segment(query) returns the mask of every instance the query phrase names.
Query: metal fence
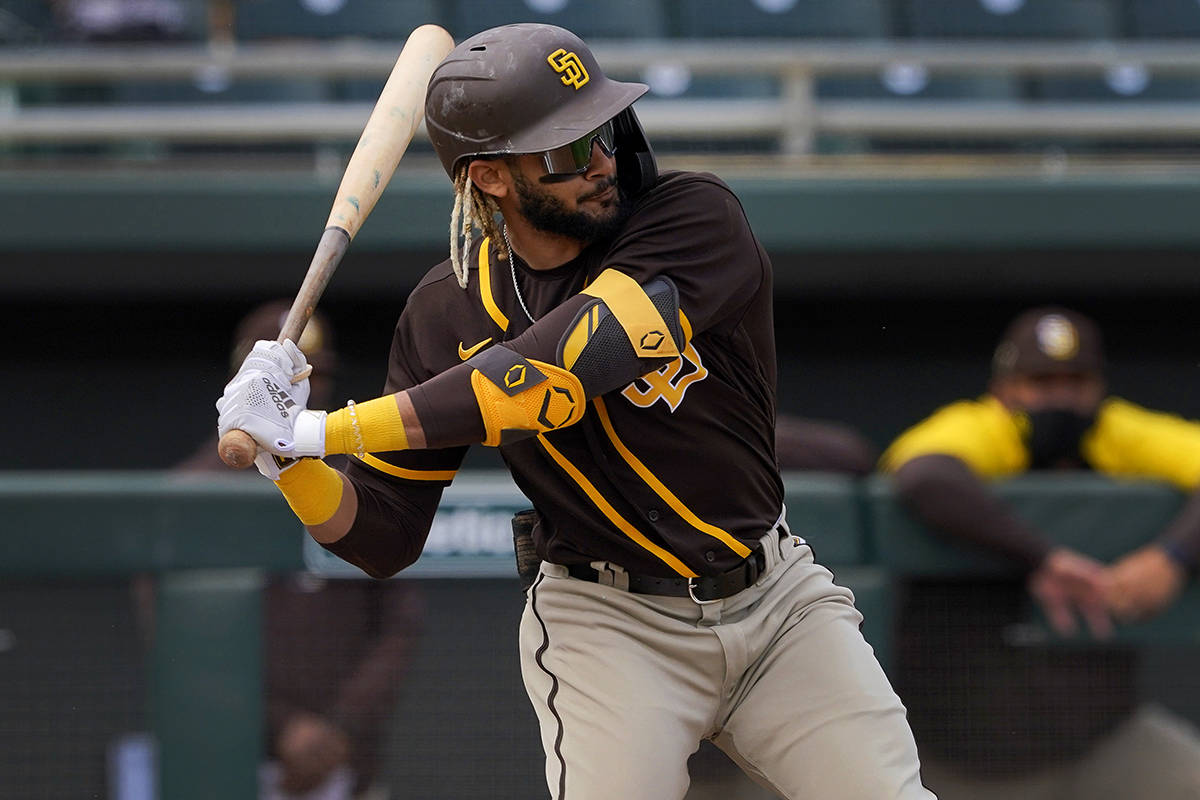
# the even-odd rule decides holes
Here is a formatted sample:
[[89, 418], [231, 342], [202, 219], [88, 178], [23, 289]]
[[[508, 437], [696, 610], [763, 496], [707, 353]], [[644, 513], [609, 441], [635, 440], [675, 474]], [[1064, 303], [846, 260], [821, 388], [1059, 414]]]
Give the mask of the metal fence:
[[[1033, 137], [1106, 137], [1143, 145], [1163, 141], [1200, 141], [1200, 106], [1185, 99], [1200, 99], [1200, 49], [1187, 42], [1038, 41], [988, 42], [825, 41], [818, 43], [779, 40], [598, 42], [593, 50], [612, 76], [663, 84], [657, 76], [670, 75], [673, 96], [654, 91], [638, 104], [640, 117], [655, 140], [729, 142], [760, 139], [784, 154], [810, 154], [821, 135], [878, 136], [903, 140], [937, 138], [1005, 140]], [[356, 140], [374, 100], [224, 103], [215, 89], [205, 105], [23, 103], [19, 88], [77, 83], [182, 82], [220, 88], [235, 80], [297, 81], [377, 80], [381, 86], [399, 51], [401, 42], [336, 42], [10, 47], [0, 53], [0, 87], [7, 86], [7, 101], [0, 112], [0, 144], [66, 144], [150, 141], [173, 143], [283, 143]], [[1013, 80], [1077, 77], [1113, 84], [1112, 99], [1004, 97], [975, 96], [967, 89], [953, 96], [926, 96], [919, 90], [935, 78], [998, 76]], [[873, 78], [894, 89], [856, 98], [853, 91], [825, 96], [820, 82], [841, 77]], [[682, 88], [690, 78], [734, 79], [727, 96], [694, 96]], [[1158, 99], [1143, 90], [1157, 80], [1185, 81], [1182, 94]], [[739, 93], [736, 79], [761, 78], [775, 88], [758, 97]]]

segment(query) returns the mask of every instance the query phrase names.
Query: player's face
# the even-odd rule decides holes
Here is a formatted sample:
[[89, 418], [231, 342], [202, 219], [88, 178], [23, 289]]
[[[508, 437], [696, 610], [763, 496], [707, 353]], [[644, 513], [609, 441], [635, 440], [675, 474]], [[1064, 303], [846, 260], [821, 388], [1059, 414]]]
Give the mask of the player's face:
[[535, 229], [551, 234], [569, 237], [586, 243], [607, 237], [617, 230], [629, 215], [628, 204], [618, 185], [615, 159], [596, 141], [592, 148], [592, 157], [585, 171], [567, 179], [544, 183], [539, 180], [546, 175], [546, 168], [540, 154], [516, 156], [513, 178], [520, 213]]
[[1072, 373], [1010, 376], [996, 382], [992, 390], [1007, 407], [1031, 412], [1047, 410], [1069, 410], [1084, 415], [1090, 415], [1097, 410], [1105, 395], [1106, 389], [1102, 376], [1094, 373]]

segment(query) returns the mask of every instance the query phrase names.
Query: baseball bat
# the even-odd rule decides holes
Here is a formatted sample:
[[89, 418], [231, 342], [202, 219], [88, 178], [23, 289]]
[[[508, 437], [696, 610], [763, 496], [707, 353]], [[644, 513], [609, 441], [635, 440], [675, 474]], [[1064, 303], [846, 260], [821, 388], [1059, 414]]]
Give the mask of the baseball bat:
[[[421, 122], [427, 85], [434, 69], [454, 47], [454, 41], [446, 29], [428, 23], [416, 28], [407, 39], [368, 119], [348, 163], [335, 197], [329, 217], [309, 267], [279, 334], [278, 341], [299, 339], [329, 281], [354, 237], [378, 200]], [[249, 467], [257, 453], [257, 444], [249, 434], [235, 429], [224, 434], [218, 443], [219, 456], [227, 466], [237, 469]], [[296, 381], [306, 377], [307, 372], [297, 376]]]

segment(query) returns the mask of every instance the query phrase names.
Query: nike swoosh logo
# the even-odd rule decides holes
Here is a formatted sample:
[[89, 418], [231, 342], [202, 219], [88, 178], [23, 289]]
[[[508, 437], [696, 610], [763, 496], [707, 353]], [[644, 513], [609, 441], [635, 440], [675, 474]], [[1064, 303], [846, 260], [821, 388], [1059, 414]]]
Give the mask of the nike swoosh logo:
[[493, 340], [491, 336], [468, 348], [464, 348], [463, 344], [460, 340], [458, 347], [458, 354], [460, 359], [464, 361], [468, 359]]

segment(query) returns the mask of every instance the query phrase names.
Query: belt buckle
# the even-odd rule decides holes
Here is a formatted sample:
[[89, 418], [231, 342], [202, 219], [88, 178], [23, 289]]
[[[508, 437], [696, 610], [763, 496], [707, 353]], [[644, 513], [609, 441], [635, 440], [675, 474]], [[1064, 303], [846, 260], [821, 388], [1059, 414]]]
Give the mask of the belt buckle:
[[697, 597], [695, 593], [695, 583], [697, 577], [688, 578], [687, 586], [688, 590], [688, 596], [698, 605], [702, 606], [714, 603], [719, 602], [724, 598], [716, 598], [708, 600], [703, 600]]

